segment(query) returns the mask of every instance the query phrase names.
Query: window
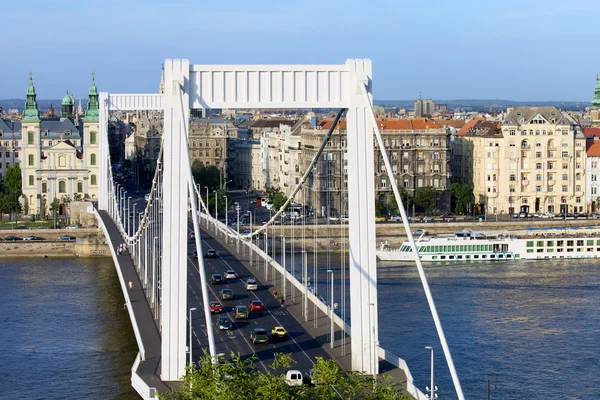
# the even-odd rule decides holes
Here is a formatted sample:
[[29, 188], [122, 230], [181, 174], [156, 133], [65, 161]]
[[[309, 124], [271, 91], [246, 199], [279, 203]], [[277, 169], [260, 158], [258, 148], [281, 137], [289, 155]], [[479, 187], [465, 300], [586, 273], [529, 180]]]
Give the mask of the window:
[[42, 193], [47, 193], [47, 183], [45, 182], [43, 183], [42, 184]]
[[591, 181], [597, 181], [597, 175], [593, 174], [591, 176]]
[[83, 184], [82, 182], [78, 182], [77, 185], [77, 192], [82, 193], [83, 191]]
[[576, 176], [576, 180], [581, 180], [581, 173], [577, 173]]
[[542, 176], [541, 174], [537, 174], [536, 177], [536, 181], [542, 181]]
[[90, 156], [90, 165], [96, 165], [96, 154], [92, 153]]
[[576, 203], [581, 203], [581, 197], [576, 197]]
[[96, 132], [90, 132], [90, 144], [94, 144], [95, 145], [97, 140], [96, 136]]
[[564, 181], [568, 180], [568, 176], [567, 174], [563, 174], [562, 176], [562, 180]]
[[541, 170], [543, 168], [542, 163], [536, 163], [536, 169]]
[[515, 136], [516, 134], [516, 130], [510, 130], [510, 136]]
[[96, 185], [96, 175], [91, 175], [90, 178], [91, 185]]
[[66, 193], [66, 182], [64, 181], [59, 181], [59, 193]]
[[516, 177], [515, 174], [511, 174], [509, 177], [509, 180], [512, 181], [516, 181]]
[[562, 151], [562, 158], [569, 158], [569, 152], [567, 151]]
[[592, 187], [591, 189], [591, 193], [592, 195], [596, 195], [597, 193], [597, 187]]
[[580, 192], [581, 190], [581, 185], [576, 185], [575, 189], [576, 189], [577, 192]]
[[34, 184], [34, 177], [33, 175], [29, 175], [29, 186], [33, 186]]
[[562, 189], [563, 194], [564, 192], [568, 192], [568, 186], [564, 185], [563, 184]]
[[33, 166], [34, 164], [34, 156], [33, 154], [29, 154], [28, 157], [28, 164], [29, 166]]
[[536, 152], [536, 158], [541, 158], [542, 156], [542, 152], [538, 152], [540, 151]]
[[598, 163], [597, 160], [593, 160], [592, 162], [591, 160], [591, 166], [592, 168], [596, 168], [598, 167]]
[[536, 186], [536, 192], [541, 192], [542, 191], [542, 187], [540, 186]]
[[28, 144], [30, 145], [34, 144], [34, 133], [32, 132], [28, 132]]
[[548, 192], [553, 192], [554, 190], [554, 186], [550, 185], [548, 187]]

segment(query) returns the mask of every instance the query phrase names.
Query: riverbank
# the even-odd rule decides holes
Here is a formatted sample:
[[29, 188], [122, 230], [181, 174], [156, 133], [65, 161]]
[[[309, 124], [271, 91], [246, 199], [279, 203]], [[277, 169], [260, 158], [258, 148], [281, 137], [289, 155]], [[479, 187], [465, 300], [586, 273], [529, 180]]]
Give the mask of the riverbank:
[[[94, 258], [99, 257], [110, 257], [110, 251], [101, 232], [96, 228], [86, 228], [84, 229], [58, 229], [54, 230], [46, 229], [8, 230], [0, 230], [0, 237], [3, 238], [10, 236], [24, 237], [34, 235], [45, 239], [42, 241], [26, 241], [22, 240], [12, 241], [0, 241], [0, 258], [37, 258], [70, 257]], [[72, 235], [76, 240], [68, 241], [59, 241], [58, 239], [64, 235]]]

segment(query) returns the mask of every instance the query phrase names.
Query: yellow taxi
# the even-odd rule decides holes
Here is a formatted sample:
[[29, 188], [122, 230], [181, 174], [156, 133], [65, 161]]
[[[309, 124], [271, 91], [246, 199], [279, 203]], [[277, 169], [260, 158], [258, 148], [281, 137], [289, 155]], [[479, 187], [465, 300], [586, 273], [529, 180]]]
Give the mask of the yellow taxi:
[[277, 326], [272, 329], [271, 334], [273, 336], [277, 336], [281, 338], [285, 337], [287, 334], [287, 332], [284, 327], [280, 326]]

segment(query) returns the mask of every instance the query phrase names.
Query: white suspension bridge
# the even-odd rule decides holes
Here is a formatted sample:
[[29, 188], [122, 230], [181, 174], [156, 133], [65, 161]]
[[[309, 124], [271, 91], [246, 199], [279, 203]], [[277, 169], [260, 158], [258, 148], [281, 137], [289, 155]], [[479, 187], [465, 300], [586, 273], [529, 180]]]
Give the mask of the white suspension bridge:
[[[132, 371], [132, 385], [143, 398], [151, 399], [185, 374], [186, 356], [193, 345], [187, 334], [188, 317], [194, 309], [188, 303], [188, 279], [196, 280], [204, 316], [206, 345], [211, 356], [218, 354], [210, 310], [210, 294], [200, 226], [204, 223], [229, 242], [236, 243], [237, 250], [264, 261], [264, 271], [280, 277], [284, 296], [300, 296], [302, 303], [302, 316], [308, 321], [310, 303], [315, 321], [317, 313], [330, 316], [342, 334], [341, 351], [347, 354], [344, 338], [349, 337], [351, 369], [377, 376], [382, 359], [405, 372], [407, 392], [419, 400], [427, 398], [413, 383], [411, 375], [406, 362], [378, 346], [379, 330], [377, 288], [374, 188], [374, 135], [382, 153], [386, 168], [414, 255], [418, 254], [372, 107], [372, 69], [370, 60], [348, 60], [343, 65], [195, 65], [186, 60], [166, 60], [164, 66], [164, 94], [118, 94], [100, 93], [100, 185], [97, 215], [101, 226], [109, 240], [139, 349]], [[244, 235], [234, 231], [211, 215], [192, 177], [188, 145], [189, 110], [213, 108], [274, 109], [323, 108], [340, 110], [315, 157], [284, 205], [272, 217], [267, 223]], [[347, 121], [348, 207], [348, 264], [343, 257], [342, 273], [349, 272], [350, 324], [345, 323], [347, 305], [342, 301], [341, 316], [333, 312], [333, 297], [327, 304], [309, 288], [307, 253], [304, 249], [295, 263], [295, 245], [290, 248], [290, 257], [286, 257], [286, 244], [294, 243], [294, 237], [280, 237], [282, 256], [277, 259], [273, 239], [269, 250], [269, 229], [299, 192], [325, 148], [343, 112]], [[164, 128], [159, 158], [148, 201], [137, 223], [132, 223], [125, 189], [114, 182], [107, 132], [109, 111], [163, 110]], [[419, 257], [415, 261], [453, 381], [458, 399], [464, 398], [456, 371]], [[188, 272], [188, 235], [190, 218], [195, 232], [194, 247], [198, 255], [198, 269], [190, 276]], [[128, 257], [119, 257], [117, 250], [121, 242], [127, 243]], [[143, 286], [137, 290], [128, 289], [129, 280]], [[314, 274], [316, 282], [318, 255], [314, 252]], [[258, 237], [263, 237], [264, 248], [259, 246]]]

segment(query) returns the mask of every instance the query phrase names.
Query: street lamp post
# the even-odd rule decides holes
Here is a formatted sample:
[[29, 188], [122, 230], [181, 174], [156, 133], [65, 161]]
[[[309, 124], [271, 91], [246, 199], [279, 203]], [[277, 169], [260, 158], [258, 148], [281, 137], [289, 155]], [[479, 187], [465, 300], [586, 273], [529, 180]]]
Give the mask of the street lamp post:
[[[136, 230], [136, 226], [135, 221], [137, 214], [137, 202], [133, 203], [132, 210], [133, 214], [133, 218], [130, 218], [132, 227], [130, 235], [132, 235]], [[132, 247], [132, 255], [135, 257], [137, 252], [137, 250], [135, 244], [133, 244]], [[134, 259], [134, 264], [135, 262], [135, 258]], [[138, 267], [139, 270], [139, 264], [137, 267]]]
[[214, 222], [215, 230], [215, 235], [218, 236], [218, 232], [217, 227], [218, 227], [217, 223], [218, 215], [218, 194], [217, 190], [214, 191], [215, 195], [215, 218]]
[[330, 322], [330, 348], [334, 348], [334, 310], [334, 279], [333, 270], [327, 270], [327, 273], [330, 274], [331, 285], [330, 304], [331, 311]]
[[130, 217], [129, 219], [130, 211], [130, 203], [131, 197], [128, 197], [127, 200], [127, 235], [130, 236]]
[[[206, 192], [206, 207], [207, 217], [208, 217], [210, 217], [209, 206], [208, 208], [209, 194], [209, 190], [208, 186], [205, 186]], [[209, 226], [209, 219], [207, 218], [207, 230]]]
[[439, 389], [434, 385], [434, 351], [433, 347], [429, 346], [427, 346], [424, 348], [430, 350], [431, 356], [431, 374], [430, 383], [431, 387], [426, 387], [426, 391], [430, 392], [430, 394], [426, 396], [431, 400], [435, 399], [439, 396], [438, 395], [434, 393]]
[[225, 200], [225, 217], [226, 233], [227, 231], [226, 238], [226, 242], [228, 243], [229, 234], [228, 217], [228, 200], [226, 195], [222, 196]]
[[192, 366], [193, 364], [192, 345], [192, 311], [196, 311], [198, 309], [196, 308], [190, 308], [189, 311], [189, 365]]

